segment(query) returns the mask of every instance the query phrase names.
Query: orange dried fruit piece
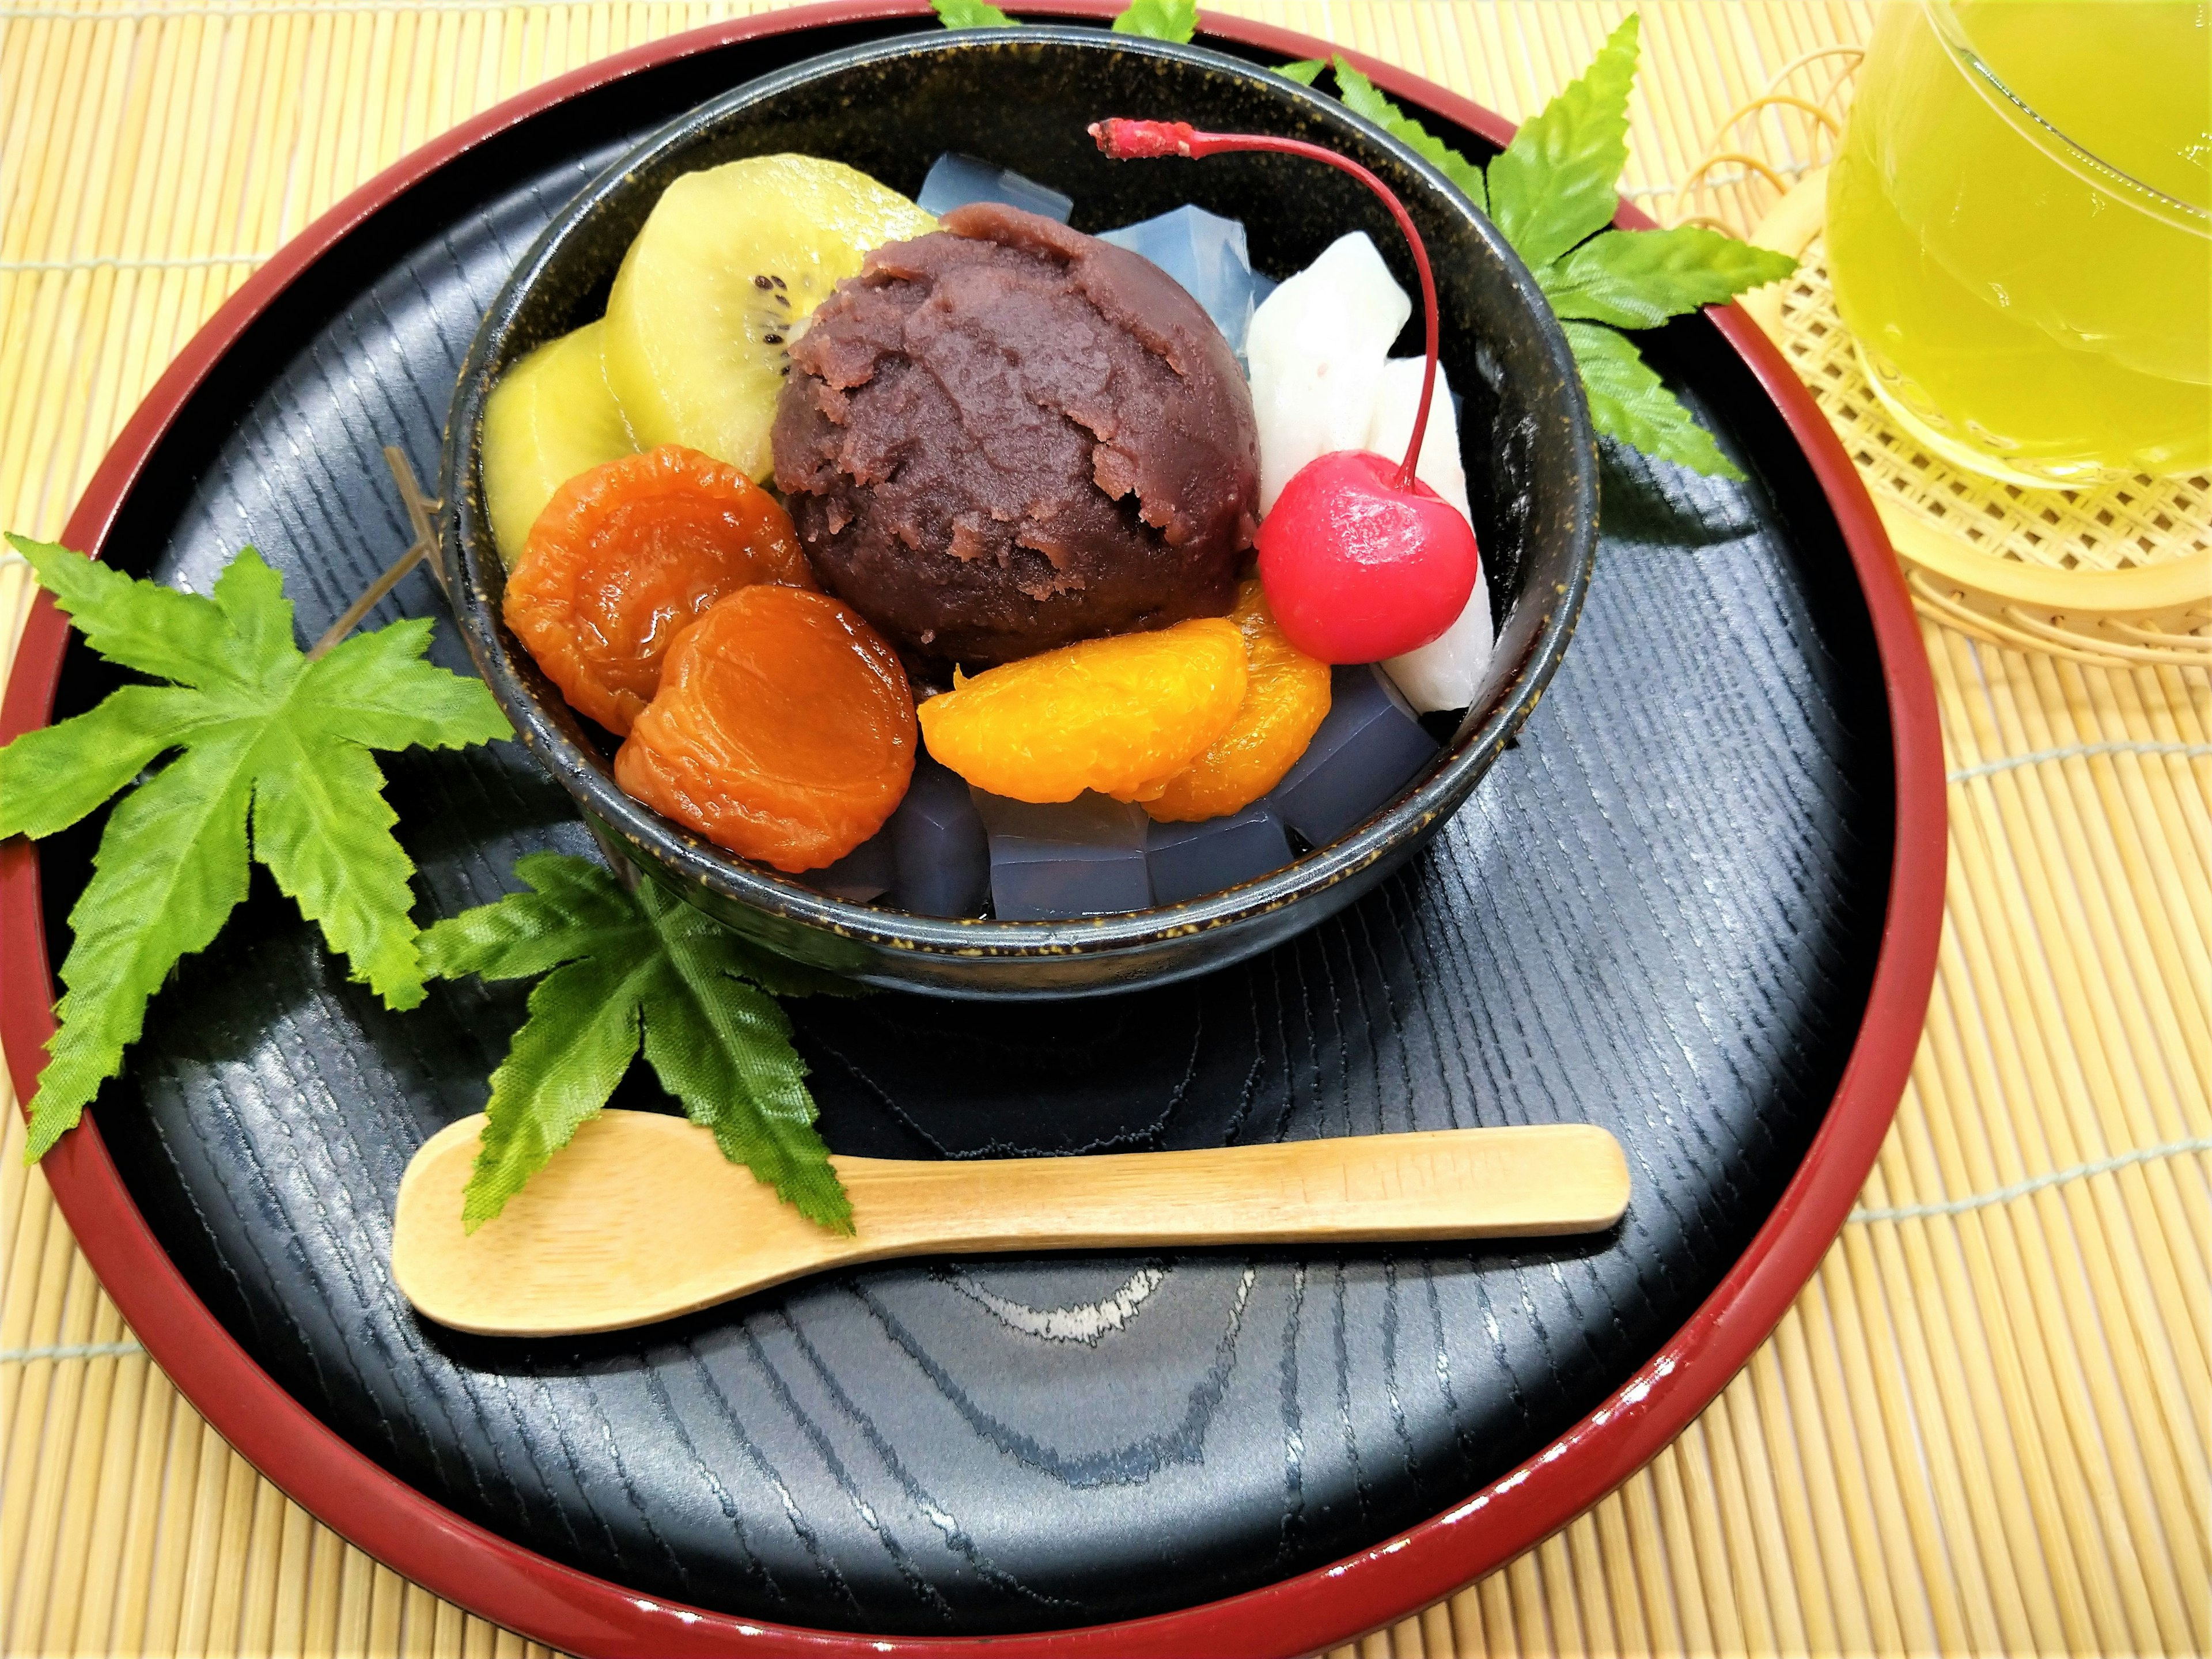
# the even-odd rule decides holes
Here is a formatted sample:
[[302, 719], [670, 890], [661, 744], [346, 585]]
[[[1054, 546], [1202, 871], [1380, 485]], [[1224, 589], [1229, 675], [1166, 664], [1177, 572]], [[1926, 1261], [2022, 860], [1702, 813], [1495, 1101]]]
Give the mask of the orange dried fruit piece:
[[1231, 618], [1241, 629], [1247, 653], [1248, 678], [1244, 698], [1230, 726], [1188, 768], [1170, 778], [1158, 795], [1143, 802], [1149, 816], [1159, 822], [1199, 821], [1240, 811], [1271, 790], [1302, 757], [1332, 704], [1330, 665], [1297, 649], [1275, 621], [1257, 577], [1243, 581]]
[[636, 720], [614, 762], [616, 781], [631, 796], [732, 852], [792, 873], [827, 866], [873, 836], [897, 806], [908, 787], [917, 750], [915, 707], [904, 672], [894, 650], [853, 609], [819, 592], [764, 584], [743, 588], [715, 605], [669, 650], [659, 693]]
[[1229, 618], [1189, 620], [1162, 630], [1116, 635], [1079, 642], [995, 667], [970, 678], [956, 674], [955, 689], [923, 702], [917, 714], [930, 754], [970, 783], [991, 793], [1033, 803], [1066, 802], [1089, 789], [1126, 801], [1144, 799], [1198, 757], [1228, 727], [1244, 696], [1247, 677], [1243, 635]]
[[816, 586], [788, 515], [780, 503], [733, 467], [694, 450], [672, 445], [592, 467], [561, 485], [532, 527], [522, 554], [507, 574], [503, 618], [573, 708], [614, 732], [624, 734], [656, 693], [665, 654], [678, 636], [725, 596], [753, 583], [771, 582], [811, 589]]

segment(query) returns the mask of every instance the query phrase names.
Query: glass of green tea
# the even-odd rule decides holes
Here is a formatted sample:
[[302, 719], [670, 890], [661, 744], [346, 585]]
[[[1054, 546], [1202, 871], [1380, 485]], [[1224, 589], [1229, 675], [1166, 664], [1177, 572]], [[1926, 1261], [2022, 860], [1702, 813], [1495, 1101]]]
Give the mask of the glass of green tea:
[[2212, 465], [2212, 5], [2180, 0], [1889, 0], [1868, 49], [1844, 143], [1827, 182], [1826, 256], [1839, 309], [1875, 391], [1899, 425], [1944, 459], [2024, 485], [2074, 485], [2115, 472], [2185, 474]]

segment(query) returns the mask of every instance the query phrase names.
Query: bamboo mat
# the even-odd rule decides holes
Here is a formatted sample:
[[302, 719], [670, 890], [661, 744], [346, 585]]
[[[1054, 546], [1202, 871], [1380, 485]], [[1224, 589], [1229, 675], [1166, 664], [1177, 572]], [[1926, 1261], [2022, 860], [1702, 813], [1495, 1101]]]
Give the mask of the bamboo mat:
[[[1910, 1088], [1858, 1212], [1771, 1340], [1675, 1444], [1614, 1495], [1517, 1562], [1342, 1655], [2204, 1653], [2209, 1648], [2207, 1393], [2212, 1393], [2212, 696], [2202, 674], [2109, 672], [1994, 649], [1928, 625], [1951, 769], [1950, 883], [1939, 979]], [[544, 78], [644, 40], [767, 5], [466, 0], [4, 0], [0, 15], [0, 526], [51, 537], [135, 403], [208, 313], [270, 251], [372, 173], [465, 116]], [[37, 1173], [21, 1167], [21, 1118], [8, 1109], [0, 1188], [0, 1654], [481, 1655], [543, 1652], [401, 1581], [319, 1525], [231, 1452], [149, 1362], [91, 1275]], [[1627, 189], [1660, 216], [1727, 114], [1800, 54], [1867, 35], [1866, 4], [1650, 0]], [[1400, 63], [1511, 116], [1528, 114], [1584, 62], [1624, 6], [1506, 0], [1229, 0], [1219, 9], [1285, 24]], [[12, 643], [27, 593], [21, 564], [0, 568], [0, 636]]]

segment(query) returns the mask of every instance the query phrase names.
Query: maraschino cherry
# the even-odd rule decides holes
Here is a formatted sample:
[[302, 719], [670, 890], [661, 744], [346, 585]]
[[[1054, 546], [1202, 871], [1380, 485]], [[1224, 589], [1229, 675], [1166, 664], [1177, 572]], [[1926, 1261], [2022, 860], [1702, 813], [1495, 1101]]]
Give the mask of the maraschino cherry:
[[1334, 665], [1377, 661], [1410, 651], [1437, 639], [1463, 611], [1479, 573], [1479, 550], [1471, 525], [1415, 475], [1434, 391], [1439, 345], [1438, 307], [1433, 276], [1422, 239], [1401, 203], [1380, 179], [1358, 162], [1318, 145], [1284, 137], [1203, 132], [1184, 123], [1111, 118], [1089, 127], [1102, 153], [1119, 160], [1268, 150], [1316, 160], [1353, 175], [1381, 198], [1406, 235], [1420, 281], [1426, 331], [1426, 369], [1408, 447], [1401, 462], [1367, 451], [1337, 451], [1320, 456], [1291, 477], [1258, 532], [1259, 572], [1279, 624], [1298, 649]]

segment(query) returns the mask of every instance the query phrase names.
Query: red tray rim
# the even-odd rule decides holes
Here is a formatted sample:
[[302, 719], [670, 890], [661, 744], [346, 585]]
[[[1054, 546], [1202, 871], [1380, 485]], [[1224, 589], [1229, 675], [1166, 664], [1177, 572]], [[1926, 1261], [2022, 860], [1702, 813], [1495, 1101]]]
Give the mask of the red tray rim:
[[[1735, 305], [1706, 313], [1746, 362], [1805, 453], [1837, 520], [1869, 606], [1894, 733], [1896, 837], [1888, 907], [1864, 1018], [1835, 1097], [1796, 1176], [1735, 1267], [1677, 1334], [1586, 1418], [1517, 1468], [1395, 1538], [1273, 1586], [1144, 1620], [998, 1638], [887, 1637], [802, 1629], [659, 1601], [538, 1555], [455, 1515], [379, 1467], [328, 1428], [252, 1360], [192, 1291], [137, 1210], [89, 1118], [46, 1156], [43, 1167], [59, 1206], [98, 1277], [155, 1362], [230, 1444], [295, 1500], [391, 1569], [492, 1621], [569, 1653], [659, 1659], [724, 1654], [971, 1659], [984, 1647], [1005, 1656], [1288, 1655], [1334, 1646], [1407, 1616], [1534, 1546], [1620, 1485], [1671, 1442], [1749, 1359], [1818, 1267], [1870, 1170], [1908, 1078], [1933, 983], [1943, 906], [1947, 832], [1942, 745], [1933, 684], [1914, 611], [1887, 538], [1856, 471], [1807, 390], [1763, 332]], [[165, 372], [109, 450], [66, 525], [64, 541], [98, 556], [137, 474], [188, 398], [255, 317], [353, 226], [448, 161], [524, 118], [633, 72], [728, 45], [828, 25], [931, 14], [927, 0], [831, 0], [676, 34], [596, 62], [506, 100], [414, 151], [345, 198], [271, 258], [221, 307]], [[20, 1101], [28, 1099], [52, 1021], [35, 848], [20, 837], [0, 845], [0, 1030]], [[1382, 88], [1504, 144], [1512, 125], [1450, 92], [1381, 61], [1275, 27], [1206, 13], [1201, 33], [1297, 59], [1340, 52]], [[0, 742], [47, 722], [69, 629], [43, 592], [27, 623], [0, 713]], [[1120, 10], [1119, 0], [1018, 0], [1023, 14], [1097, 19]], [[1645, 229], [1654, 222], [1624, 203], [1617, 223]]]

